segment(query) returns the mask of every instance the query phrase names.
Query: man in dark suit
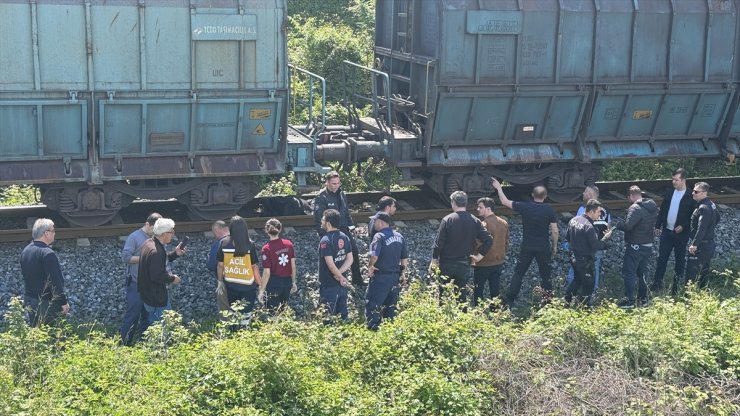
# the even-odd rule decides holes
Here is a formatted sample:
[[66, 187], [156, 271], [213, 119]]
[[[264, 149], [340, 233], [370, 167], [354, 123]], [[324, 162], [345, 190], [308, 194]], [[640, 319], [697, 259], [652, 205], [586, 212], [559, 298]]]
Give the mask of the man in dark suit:
[[673, 172], [672, 179], [673, 189], [669, 190], [664, 197], [655, 227], [656, 236], [660, 237], [658, 257], [654, 279], [649, 289], [654, 292], [660, 290], [663, 286], [663, 280], [668, 260], [673, 251], [675, 262], [675, 271], [674, 280], [670, 291], [675, 295], [684, 274], [687, 242], [688, 243], [691, 218], [695, 205], [691, 192], [687, 191], [686, 172], [684, 168], [678, 168]]

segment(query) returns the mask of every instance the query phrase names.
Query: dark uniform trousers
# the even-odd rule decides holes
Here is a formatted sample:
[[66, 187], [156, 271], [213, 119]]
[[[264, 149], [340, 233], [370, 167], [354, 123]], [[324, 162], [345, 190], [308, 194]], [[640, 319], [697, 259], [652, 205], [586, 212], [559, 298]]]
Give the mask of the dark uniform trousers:
[[370, 330], [377, 330], [382, 319], [391, 319], [395, 317], [397, 313], [397, 304], [400, 292], [400, 275], [397, 273], [385, 273], [378, 271], [369, 281], [366, 297], [366, 313], [367, 325]]
[[700, 288], [705, 288], [709, 280], [710, 270], [710, 262], [715, 253], [715, 241], [706, 241], [706, 240], [697, 244], [697, 249], [694, 255], [689, 254], [687, 260], [686, 273], [687, 281], [695, 281], [698, 277], [698, 283]]
[[580, 303], [585, 306], [589, 304], [591, 295], [593, 294], [595, 282], [594, 276], [595, 266], [595, 256], [591, 255], [577, 255], [571, 251], [568, 256], [574, 272], [574, 278], [568, 285], [566, 289], [565, 298], [566, 302], [570, 303], [573, 295], [580, 291]]

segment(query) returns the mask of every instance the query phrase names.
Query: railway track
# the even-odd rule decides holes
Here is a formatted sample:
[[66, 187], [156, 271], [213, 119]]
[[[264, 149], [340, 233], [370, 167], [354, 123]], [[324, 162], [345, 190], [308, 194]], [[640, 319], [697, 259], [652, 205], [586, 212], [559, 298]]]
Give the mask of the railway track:
[[[141, 213], [134, 221], [88, 228], [76, 227], [57, 227], [57, 239], [65, 239], [95, 237], [105, 237], [125, 235], [141, 223], [148, 212], [159, 211], [167, 214], [171, 212], [169, 206], [177, 203], [174, 201], [137, 202], [135, 209]], [[450, 208], [442, 202], [433, 194], [418, 190], [397, 192], [392, 194], [399, 202], [399, 209], [394, 216], [395, 221], [407, 221], [439, 219], [450, 212]], [[613, 210], [625, 209], [630, 205], [625, 195], [628, 187], [633, 184], [639, 185], [646, 195], [661, 203], [663, 191], [671, 184], [668, 180], [650, 180], [652, 181], [598, 182], [602, 199]], [[713, 190], [709, 197], [718, 204], [733, 205], [740, 204], [740, 177], [721, 177], [691, 180], [693, 184], [698, 181], [708, 182]], [[374, 205], [384, 193], [378, 192], [348, 194], [349, 203], [356, 209], [352, 214], [355, 224], [366, 224], [369, 216], [374, 213]], [[18, 216], [37, 217], [52, 213], [45, 206], [19, 206], [0, 209], [0, 216], [14, 215]], [[178, 232], [183, 233], [205, 232], [210, 230], [212, 221], [189, 221], [176, 219]], [[313, 225], [313, 215], [277, 216], [286, 227], [305, 227]], [[29, 240], [29, 230], [24, 228], [9, 230], [0, 230], [0, 242], [15, 242]], [[575, 212], [581, 203], [579, 199], [571, 202], [551, 204], [557, 212]], [[250, 228], [261, 229], [268, 216], [244, 216]], [[526, 199], [528, 190], [508, 188], [507, 195], [514, 200]], [[512, 215], [512, 210], [498, 205], [495, 212], [500, 215]], [[259, 205], [260, 199], [255, 203]]]

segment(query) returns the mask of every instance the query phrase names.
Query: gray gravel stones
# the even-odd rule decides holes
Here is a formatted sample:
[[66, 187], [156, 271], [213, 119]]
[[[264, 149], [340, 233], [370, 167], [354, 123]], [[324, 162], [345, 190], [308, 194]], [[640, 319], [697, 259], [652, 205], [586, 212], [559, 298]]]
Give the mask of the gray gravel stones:
[[[72, 319], [79, 322], [98, 322], [109, 328], [116, 328], [123, 318], [125, 293], [125, 269], [119, 255], [124, 242], [117, 238], [90, 238], [90, 247], [78, 246], [75, 240], [60, 240], [54, 244], [61, 262], [72, 311]], [[215, 276], [204, 267], [211, 239], [201, 234], [192, 234], [188, 254], [172, 263], [172, 271], [183, 276], [183, 283], [171, 290], [173, 308], [179, 311], [185, 320], [208, 321], [216, 317], [215, 294]], [[291, 306], [299, 318], [314, 315], [318, 301], [317, 250], [318, 236], [312, 228], [306, 227], [287, 231], [283, 236], [293, 241], [297, 255], [299, 292], [291, 297]], [[428, 280], [426, 270], [431, 258], [431, 248], [438, 227], [427, 221], [408, 221], [399, 230], [407, 239], [411, 258], [408, 276]], [[4, 313], [10, 298], [22, 294], [23, 286], [19, 263], [19, 255], [26, 243], [0, 243], [0, 314]], [[720, 269], [740, 257], [740, 241], [737, 232], [740, 228], [740, 210], [732, 208], [723, 210], [717, 242], [717, 253], [713, 264]], [[623, 250], [623, 233], [615, 232], [602, 266], [602, 282], [599, 299], [622, 297], [623, 286], [620, 273]], [[518, 215], [507, 218], [510, 224], [510, 241], [507, 261], [502, 276], [502, 290], [506, 290], [513, 272], [521, 238], [521, 225]], [[525, 278], [516, 306], [521, 307], [536, 303], [537, 296], [533, 294], [533, 288], [539, 285], [536, 264], [532, 264]], [[568, 266], [565, 254], [561, 248], [553, 261], [553, 284], [558, 295], [562, 295]], [[350, 317], [362, 317], [364, 305], [364, 288], [355, 288], [350, 293]], [[365, 226], [358, 226], [356, 239], [361, 257], [361, 269], [366, 270], [368, 246]], [[259, 248], [269, 239], [260, 229], [255, 242]], [[648, 281], [653, 280], [654, 258], [648, 273]], [[672, 260], [665, 281], [672, 279]], [[561, 236], [564, 234], [566, 223], [564, 219], [560, 223]], [[624, 212], [613, 212], [614, 217], [623, 216]], [[657, 256], [657, 243], [654, 250]]]

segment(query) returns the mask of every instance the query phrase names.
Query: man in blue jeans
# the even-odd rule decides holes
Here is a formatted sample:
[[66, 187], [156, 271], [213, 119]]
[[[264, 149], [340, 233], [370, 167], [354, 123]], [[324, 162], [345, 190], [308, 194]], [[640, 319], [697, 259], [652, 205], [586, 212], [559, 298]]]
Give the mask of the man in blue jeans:
[[157, 213], [151, 213], [146, 220], [143, 226], [130, 234], [127, 239], [122, 250], [121, 257], [127, 270], [126, 281], [126, 309], [122, 325], [120, 329], [121, 340], [123, 345], [131, 345], [135, 337], [140, 336], [146, 325], [146, 312], [137, 288], [138, 267], [140, 256], [139, 256], [141, 248], [146, 240], [152, 237], [152, 229], [155, 223], [162, 216]]
[[635, 286], [638, 286], [637, 303], [643, 303], [647, 301], [647, 286], [645, 278], [648, 261], [652, 255], [654, 230], [658, 212], [657, 204], [651, 199], [642, 197], [640, 188], [636, 186], [630, 186], [628, 198], [632, 204], [628, 209], [626, 219], [617, 221], [615, 225], [616, 229], [624, 231], [625, 249], [622, 272], [625, 288], [625, 297], [618, 302], [618, 306], [624, 308], [632, 308], [636, 306], [635, 293]]
[[659, 253], [653, 282], [649, 289], [654, 292], [662, 289], [664, 277], [671, 252], [674, 252], [675, 266], [674, 282], [671, 286], [671, 293], [675, 296], [684, 274], [686, 251], [688, 241], [691, 218], [695, 205], [691, 192], [687, 191], [686, 172], [682, 167], [674, 171], [672, 177], [673, 188], [667, 192], [663, 200], [655, 227], [655, 234], [660, 237], [659, 246]]

